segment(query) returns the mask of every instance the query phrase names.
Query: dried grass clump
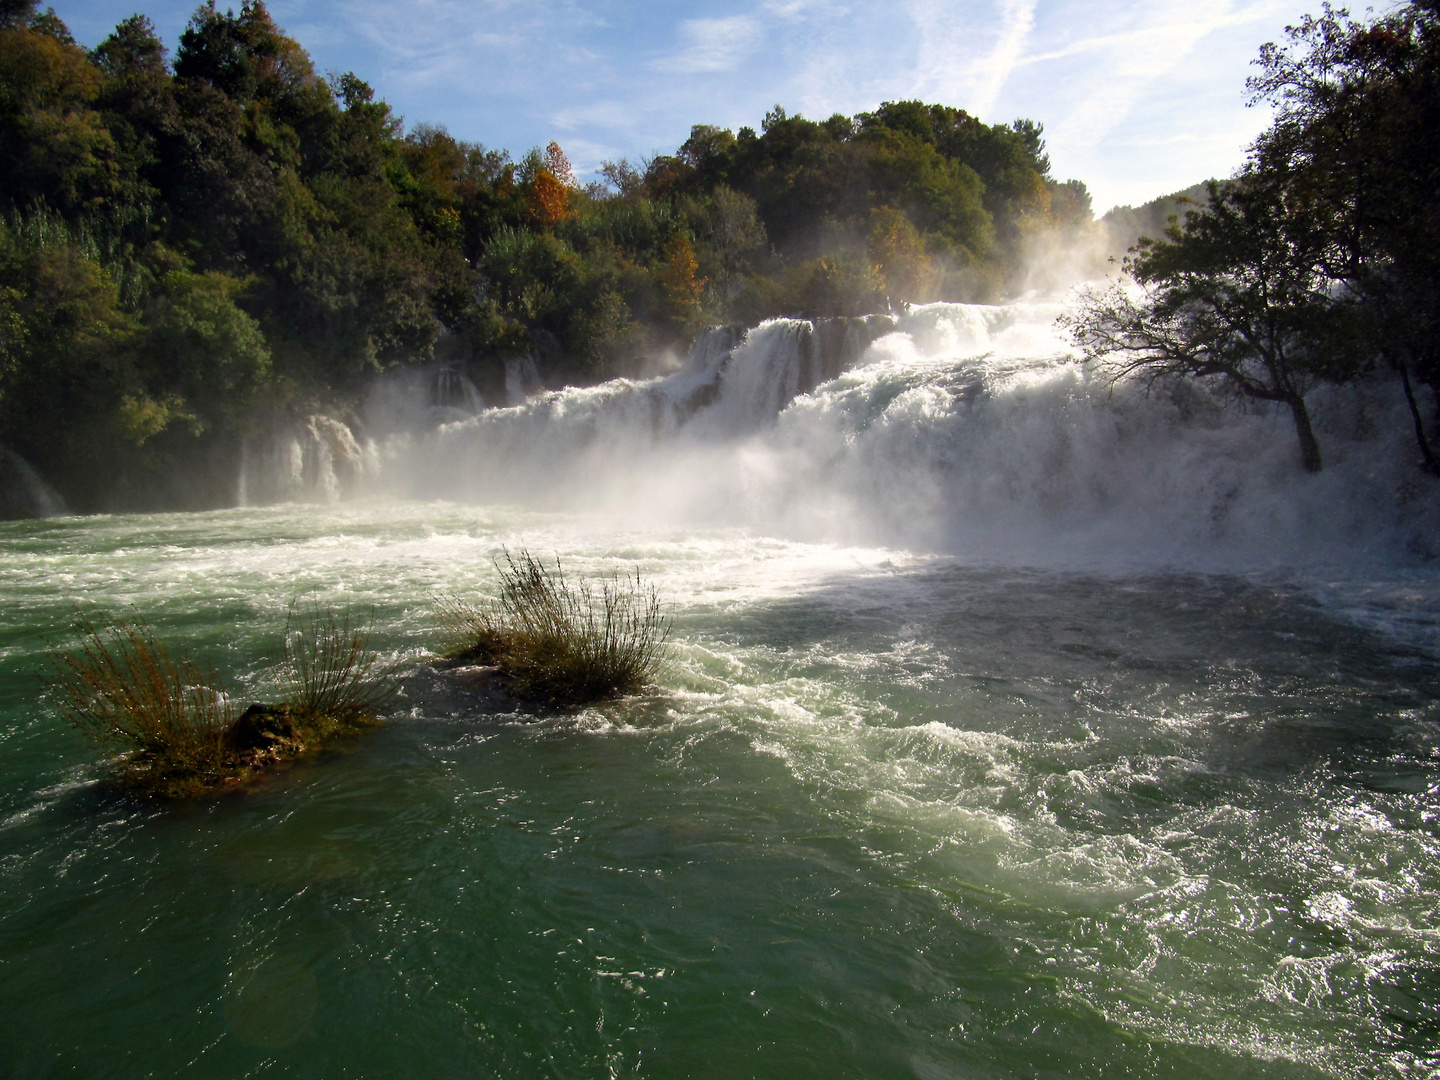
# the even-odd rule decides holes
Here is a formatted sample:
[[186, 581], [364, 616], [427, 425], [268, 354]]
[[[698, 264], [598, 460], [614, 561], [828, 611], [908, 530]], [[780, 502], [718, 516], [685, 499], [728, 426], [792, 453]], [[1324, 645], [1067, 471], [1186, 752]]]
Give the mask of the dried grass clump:
[[565, 708], [643, 690], [658, 673], [671, 625], [654, 587], [643, 582], [638, 571], [631, 577], [617, 573], [595, 584], [567, 580], [558, 559], [552, 569], [523, 549], [516, 557], [507, 552], [494, 562], [502, 580], [497, 600], [477, 606], [455, 597], [437, 597], [434, 605], [447, 634], [447, 659], [495, 665], [510, 681], [510, 689], [516, 696]]
[[367, 726], [396, 687], [395, 670], [367, 648], [368, 633], [316, 607], [299, 618], [291, 611], [280, 678], [285, 701], [280, 705], [253, 704], [238, 716], [231, 696], [214, 670], [202, 671], [185, 656], [174, 658], [142, 619], [80, 618], [80, 643], [70, 650], [53, 652], [48, 682], [62, 715], [101, 746], [114, 762], [120, 782], [144, 793], [178, 798], [238, 785], [284, 761], [316, 751], [336, 735]]
[[231, 699], [214, 670], [203, 672], [186, 657], [172, 658], [143, 620], [81, 618], [77, 625], [82, 640], [73, 650], [53, 654], [50, 681], [60, 713], [94, 740], [118, 763], [123, 779], [136, 786], [167, 793], [195, 785], [206, 786], [224, 781], [230, 770], [229, 732], [238, 720]]
[[370, 630], [353, 623], [348, 613], [339, 617], [331, 610], [314, 605], [303, 610], [293, 606], [287, 618], [284, 656], [278, 677], [285, 704], [294, 711], [340, 726], [364, 724], [386, 704], [398, 689], [397, 665], [385, 661], [368, 647]]

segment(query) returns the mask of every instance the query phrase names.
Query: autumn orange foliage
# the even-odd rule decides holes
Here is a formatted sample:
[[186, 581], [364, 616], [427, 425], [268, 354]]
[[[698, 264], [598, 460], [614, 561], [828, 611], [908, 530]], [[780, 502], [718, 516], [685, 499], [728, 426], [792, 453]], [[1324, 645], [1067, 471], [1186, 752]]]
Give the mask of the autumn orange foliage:
[[548, 225], [555, 224], [566, 219], [569, 214], [569, 190], [546, 169], [540, 169], [534, 177], [531, 210], [534, 217], [542, 223]]
[[547, 146], [545, 152], [545, 167], [556, 180], [571, 190], [577, 186], [570, 162], [557, 142], [551, 141]]
[[659, 270], [657, 277], [669, 301], [683, 312], [687, 312], [698, 304], [707, 279], [697, 276], [698, 259], [689, 238], [683, 234], [678, 233], [668, 241], [663, 250], [664, 262]]
[[577, 187], [570, 163], [557, 142], [552, 141], [546, 148], [544, 159], [546, 164], [536, 172], [533, 181], [531, 212], [542, 224], [555, 224], [568, 218], [571, 213], [569, 203], [571, 192]]

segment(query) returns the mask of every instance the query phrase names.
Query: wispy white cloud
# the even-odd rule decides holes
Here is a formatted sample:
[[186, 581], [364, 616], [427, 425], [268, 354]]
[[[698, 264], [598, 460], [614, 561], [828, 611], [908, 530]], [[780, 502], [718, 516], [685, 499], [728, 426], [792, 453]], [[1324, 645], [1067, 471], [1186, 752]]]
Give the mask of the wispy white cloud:
[[[271, 12], [312, 52], [319, 71], [354, 70], [409, 120], [444, 124], [459, 137], [520, 151], [558, 137], [581, 172], [594, 161], [666, 152], [684, 140], [691, 124], [757, 125], [765, 109], [777, 102], [813, 118], [872, 109], [882, 101], [914, 98], [965, 107], [989, 123], [1022, 115], [1043, 122], [1056, 174], [1085, 180], [1102, 209], [1112, 201], [1134, 201], [1236, 168], [1249, 141], [1267, 120], [1263, 109], [1245, 109], [1244, 81], [1259, 43], [1278, 38], [1315, 0], [973, 0], [730, 0], [726, 5], [631, 0], [269, 0]], [[52, 0], [83, 42], [94, 45], [133, 9], [134, 0]], [[173, 49], [195, 0], [147, 0], [147, 8]]]
[[752, 53], [761, 39], [761, 24], [754, 16], [737, 15], [723, 18], [704, 18], [687, 20], [680, 25], [678, 32], [684, 46], [677, 52], [652, 62], [651, 67], [656, 71], [679, 74], [718, 72], [731, 70]]
[[1061, 50], [1057, 60], [1072, 60], [1082, 46], [1089, 55], [1079, 77], [1068, 80], [1072, 92], [1056, 117], [1066, 138], [1094, 143], [1130, 126], [1137, 110], [1148, 105], [1177, 74], [1192, 71], [1192, 55], [1216, 32], [1246, 21], [1246, 12], [1235, 10], [1231, 0], [1212, 0], [1206, 8], [1197, 10], [1188, 0], [1175, 0], [1150, 7], [1138, 26], [1117, 33], [1103, 34]]
[[1215, 0], [1200, 9], [1188, 0], [1155, 0], [1150, 4], [1093, 20], [1090, 33], [1077, 39], [1056, 33], [1020, 61], [1027, 85], [1065, 88], [1063, 95], [1051, 90], [1043, 99], [1049, 147], [1058, 172], [1083, 178], [1094, 192], [1097, 211], [1118, 202], [1137, 202], [1212, 176], [1228, 175], [1243, 162], [1245, 149], [1266, 120], [1265, 110], [1246, 110], [1244, 81], [1260, 42], [1277, 36], [1303, 9], [1304, 0]]
[[809, 18], [822, 17], [832, 19], [845, 17], [850, 10], [848, 5], [831, 0], [767, 0], [762, 5], [763, 11], [789, 21], [801, 21]]
[[919, 37], [916, 71], [910, 92], [920, 98], [958, 105], [987, 120], [1022, 53], [1036, 19], [1036, 0], [998, 0], [992, 13], [948, 0], [914, 0], [909, 9]]
[[[390, 0], [350, 0], [344, 20], [350, 32], [369, 42], [383, 55], [396, 61], [420, 63], [438, 57], [473, 63], [479, 51], [487, 61], [518, 65], [528, 63], [536, 52], [583, 41], [586, 34], [603, 23], [580, 3], [564, 0], [410, 0], [402, 4]], [[336, 0], [323, 0], [332, 20]]]
[[575, 174], [582, 178], [596, 173], [605, 161], [618, 160], [624, 157], [628, 151], [624, 143], [603, 142], [579, 138], [565, 138], [563, 142], [563, 149], [570, 161]]
[[602, 100], [563, 108], [551, 114], [551, 120], [560, 130], [570, 131], [598, 128], [608, 130], [623, 129], [632, 126], [635, 119], [634, 103], [618, 100]]
[[419, 0], [407, 11], [380, 0], [363, 0], [353, 6], [350, 30], [374, 46], [384, 55], [396, 61], [421, 62], [442, 57], [459, 59], [472, 48], [491, 49], [518, 48], [527, 40], [531, 28], [526, 21], [503, 18], [477, 19], [473, 10], [456, 0]]
[[957, 5], [944, 0], [912, 0], [907, 8], [917, 33], [917, 48], [912, 83], [905, 91], [905, 95], [957, 105], [967, 103], [973, 83], [974, 66], [979, 56], [979, 46], [983, 33], [977, 20], [963, 18]]
[[[1093, 53], [1105, 53], [1120, 57], [1132, 56], [1137, 53], [1164, 52], [1165, 41], [1193, 42], [1218, 30], [1262, 21], [1266, 13], [1281, 5], [1267, 4], [1234, 10], [1229, 0], [1221, 0], [1205, 8], [1196, 8], [1189, 4], [1178, 10], [1157, 9], [1157, 13], [1175, 16], [1157, 23], [1123, 31], [1078, 38], [1057, 49], [1027, 54], [1018, 58], [1015, 66], [1021, 67]], [[1112, 70], [1107, 59], [1097, 66], [1106, 71]]]
[[1089, 53], [1112, 52], [1117, 50], [1130, 51], [1154, 48], [1159, 38], [1169, 31], [1169, 27], [1149, 27], [1133, 30], [1078, 39], [1058, 49], [1025, 55], [1016, 61], [1016, 66], [1021, 67], [1074, 57]]
[[983, 116], [990, 114], [1018, 59], [1035, 22], [1036, 0], [1000, 0], [1001, 26], [999, 36], [994, 48], [983, 67], [984, 74], [971, 102], [972, 111]]

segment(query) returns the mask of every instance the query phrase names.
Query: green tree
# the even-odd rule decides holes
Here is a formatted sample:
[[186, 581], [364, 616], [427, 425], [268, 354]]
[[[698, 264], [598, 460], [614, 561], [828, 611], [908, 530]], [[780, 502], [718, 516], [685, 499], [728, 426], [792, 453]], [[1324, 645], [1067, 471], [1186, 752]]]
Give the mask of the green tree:
[[127, 461], [120, 402], [125, 395], [142, 389], [142, 381], [133, 363], [141, 326], [124, 307], [115, 276], [100, 265], [86, 239], [47, 213], [26, 219], [14, 216], [0, 225], [0, 349], [4, 349], [0, 382], [0, 440], [49, 474], [65, 481], [68, 496], [81, 506], [97, 506]]
[[1341, 381], [1353, 376], [1361, 364], [1354, 303], [1331, 292], [1315, 257], [1323, 240], [1284, 187], [1253, 175], [1225, 186], [1212, 186], [1208, 211], [1188, 213], [1184, 225], [1172, 225], [1165, 240], [1143, 242], [1124, 266], [1143, 290], [1137, 297], [1121, 286], [1088, 297], [1078, 314], [1065, 321], [1088, 359], [1110, 358], [1116, 378], [1131, 376], [1150, 382], [1174, 377], [1209, 380], [1240, 397], [1283, 404], [1292, 416], [1304, 470], [1319, 471], [1323, 462], [1305, 401], [1306, 393], [1321, 381]]
[[51, 13], [48, 21], [33, 14], [26, 20], [17, 13], [0, 24], [0, 192], [16, 208], [43, 203], [68, 212], [100, 208], [117, 194], [119, 175], [115, 140], [93, 108], [104, 78]]
[[1435, 198], [1440, 176], [1440, 3], [1418, 0], [1372, 22], [1358, 23], [1331, 7], [1287, 30], [1288, 43], [1263, 47], [1259, 73], [1249, 84], [1256, 99], [1278, 106], [1276, 120], [1256, 143], [1251, 170], [1280, 179], [1304, 204], [1309, 226], [1325, 238], [1315, 254], [1323, 273], [1358, 297], [1368, 339], [1378, 356], [1399, 377], [1411, 410], [1417, 442], [1429, 470], [1440, 476], [1440, 460], [1425, 429], [1414, 383], [1428, 383], [1440, 422], [1440, 211]]
[[766, 234], [758, 214], [758, 206], [753, 199], [721, 183], [713, 189], [705, 217], [707, 247], [715, 268], [716, 285], [723, 315], [728, 316], [736, 279], [746, 266], [749, 254], [766, 243]]
[[882, 207], [872, 213], [868, 244], [869, 254], [879, 285], [892, 300], [924, 302], [934, 298], [937, 275], [921, 234], [902, 212]]
[[155, 400], [170, 399], [174, 418], [187, 420], [196, 435], [209, 426], [232, 426], [266, 380], [270, 364], [270, 350], [257, 321], [236, 305], [245, 283], [215, 272], [200, 274], [174, 271], [165, 276], [148, 316], [149, 334], [143, 354]]

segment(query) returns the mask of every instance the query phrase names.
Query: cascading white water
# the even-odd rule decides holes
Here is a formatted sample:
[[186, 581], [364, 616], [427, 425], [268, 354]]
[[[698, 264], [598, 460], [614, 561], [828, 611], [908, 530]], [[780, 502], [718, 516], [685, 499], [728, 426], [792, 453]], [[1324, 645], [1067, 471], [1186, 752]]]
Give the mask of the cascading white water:
[[364, 476], [373, 471], [373, 465], [368, 459], [374, 448], [361, 445], [348, 424], [328, 416], [314, 413], [292, 427], [272, 434], [267, 438], [250, 441], [243, 446], [237, 500], [241, 506], [260, 505], [288, 501], [332, 503], [354, 494]]
[[1321, 475], [1302, 473], [1288, 419], [1270, 409], [1234, 407], [1191, 385], [1151, 394], [1082, 365], [1054, 326], [1060, 303], [1021, 303], [999, 306], [932, 304], [913, 308], [868, 346], [836, 359], [818, 387], [818, 343], [827, 328], [800, 320], [772, 320], [750, 331], [738, 345], [717, 331], [700, 336], [684, 369], [667, 377], [568, 389], [378, 445], [376, 472], [365, 477], [361, 490], [398, 496], [510, 501], [692, 521], [736, 523], [809, 539], [892, 544], [981, 557], [1052, 563], [1136, 563], [1229, 569], [1432, 554], [1440, 525], [1422, 479], [1413, 473], [1400, 400], [1384, 385], [1314, 394], [1311, 402], [1328, 461]]
[[528, 356], [507, 358], [504, 362], [507, 405], [514, 406], [523, 404], [531, 395], [544, 389], [544, 384], [533, 357]]
[[[1440, 732], [1440, 578], [1433, 561], [1435, 487], [1414, 469], [1404, 406], [1384, 384], [1311, 397], [1327, 468], [1303, 474], [1286, 417], [1231, 407], [1192, 387], [1147, 396], [1080, 365], [1053, 329], [1053, 305], [918, 307], [894, 323], [773, 321], [748, 333], [706, 332], [675, 375], [555, 393], [472, 415], [431, 370], [393, 374], [348, 422], [316, 415], [250, 447], [245, 477], [255, 500], [332, 501], [365, 494], [444, 498], [6, 526], [0, 659], [4, 961], [12, 1005], [0, 1057], [30, 1071], [208, 1073], [386, 1071], [393, 1030], [427, 1031], [387, 1072], [694, 1074], [754, 1046], [733, 1071], [900, 1075], [1422, 1076], [1433, 1070]], [[32, 672], [77, 600], [154, 617], [158, 630], [231, 667], [245, 698], [263, 694], [293, 598], [371, 611], [381, 648], [412, 661], [442, 643], [427, 598], [494, 596], [494, 558], [524, 546], [585, 579], [632, 568], [657, 587], [675, 626], [659, 690], [572, 714], [502, 704], [424, 663], [410, 664], [390, 721], [355, 751], [277, 777], [273, 786], [190, 811], [145, 811], [105, 793], [70, 735], [37, 705]], [[200, 1017], [157, 1044], [153, 1016]], [[113, 1008], [94, 1010], [94, 986], [125, 988]]]
[[363, 408], [366, 436], [356, 441], [341, 422], [320, 416], [250, 458], [251, 498], [326, 501], [355, 494], [522, 504], [693, 524], [734, 524], [796, 538], [905, 547], [983, 559], [1055, 565], [1157, 566], [1237, 570], [1320, 565], [1400, 564], [1436, 555], [1440, 530], [1437, 501], [1415, 469], [1402, 401], [1388, 384], [1316, 392], [1310, 400], [1327, 463], [1318, 476], [1301, 471], [1289, 421], [1274, 410], [1226, 403], [1193, 384], [1150, 393], [1082, 364], [1055, 328], [1058, 302], [987, 306], [941, 303], [914, 307], [896, 320], [771, 320], [745, 333], [711, 330], [699, 336], [683, 369], [668, 376], [542, 393], [520, 405], [473, 412], [434, 408], [419, 374], [392, 377]]
[[593, 507], [632, 496], [643, 499], [649, 511], [659, 511], [674, 501], [657, 488], [645, 493], [635, 486], [655, 483], [682, 489], [686, 481], [674, 468], [701, 450], [708, 456], [728, 454], [737, 442], [768, 426], [796, 395], [858, 360], [873, 336], [890, 325], [888, 319], [876, 318], [825, 321], [772, 320], [739, 337], [721, 327], [699, 335], [682, 370], [647, 381], [618, 379], [595, 386], [541, 394], [516, 407], [489, 410], [465, 421], [385, 440], [379, 445], [380, 470], [369, 478], [369, 490], [398, 496], [522, 500]]
[[396, 369], [375, 380], [361, 406], [365, 430], [371, 438], [390, 436], [396, 433], [426, 430], [440, 424], [465, 420], [482, 411], [486, 403], [479, 390], [461, 368], [453, 365], [441, 365], [434, 367]]
[[[1319, 476], [1302, 472], [1289, 419], [1273, 411], [1232, 409], [1190, 386], [1150, 394], [1087, 369], [1060, 351], [1047, 358], [1030, 352], [1035, 327], [1019, 322], [999, 333], [982, 356], [925, 356], [912, 336], [896, 335], [876, 345], [867, 364], [789, 406], [766, 441], [766, 458], [787, 464], [782, 475], [755, 496], [769, 501], [758, 515], [784, 521], [789, 531], [1054, 565], [1097, 562], [1230, 569], [1293, 565], [1314, 560], [1352, 562], [1359, 556], [1433, 553], [1437, 519], [1411, 464], [1398, 398], [1381, 387], [1316, 395], [1312, 402], [1330, 460]], [[1006, 340], [1026, 343], [1017, 356]]]
[[0, 520], [15, 518], [41, 518], [61, 516], [69, 512], [64, 499], [44, 480], [24, 458], [4, 447], [0, 447]]

